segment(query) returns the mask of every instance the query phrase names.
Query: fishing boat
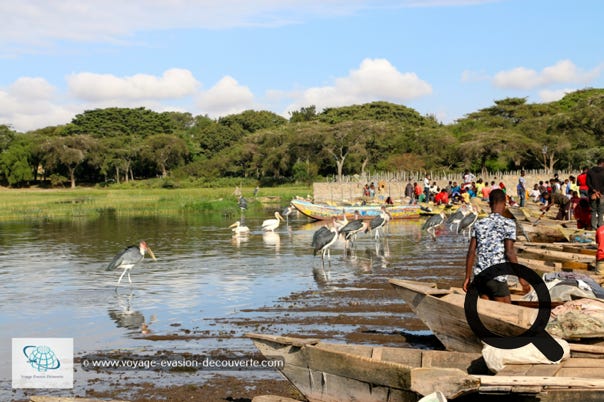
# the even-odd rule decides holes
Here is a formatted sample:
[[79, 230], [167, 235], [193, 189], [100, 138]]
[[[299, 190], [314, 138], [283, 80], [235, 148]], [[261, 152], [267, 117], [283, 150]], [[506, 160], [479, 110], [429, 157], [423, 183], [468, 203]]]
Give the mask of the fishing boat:
[[416, 402], [424, 396], [440, 391], [448, 400], [463, 401], [515, 400], [548, 401], [594, 401], [604, 399], [604, 367], [599, 359], [570, 358], [558, 364], [527, 364], [507, 366], [495, 375], [490, 373], [480, 353], [443, 351], [364, 345], [352, 345], [323, 342], [317, 339], [308, 339], [259, 334], [246, 334], [267, 359], [283, 363], [279, 370], [291, 384], [299, 390], [309, 401], [318, 402], [377, 401], [400, 402]]
[[[362, 219], [370, 219], [380, 214], [383, 205], [341, 205], [319, 204], [304, 200], [295, 199], [290, 202], [296, 209], [304, 215], [317, 220], [328, 220], [334, 217], [341, 218], [344, 214], [348, 220], [354, 219], [355, 210]], [[419, 218], [423, 211], [421, 207], [417, 205], [386, 205], [388, 211], [393, 219], [400, 219]]]
[[[406, 280], [390, 279], [389, 282], [418, 317], [434, 334], [449, 351], [480, 352], [482, 349], [481, 340], [474, 334], [467, 321], [464, 306], [466, 294], [462, 290], [438, 288], [436, 284]], [[532, 326], [538, 314], [539, 309], [516, 304], [508, 304], [487, 300], [477, 299], [477, 309], [480, 320], [492, 333], [504, 337], [520, 335]], [[584, 353], [592, 346], [591, 353], [600, 354], [604, 353], [604, 346], [580, 345], [571, 343], [571, 352]], [[569, 341], [579, 340], [570, 333], [564, 338]], [[594, 338], [601, 340], [601, 334], [594, 334]], [[585, 334], [581, 332], [581, 338], [586, 338]]]

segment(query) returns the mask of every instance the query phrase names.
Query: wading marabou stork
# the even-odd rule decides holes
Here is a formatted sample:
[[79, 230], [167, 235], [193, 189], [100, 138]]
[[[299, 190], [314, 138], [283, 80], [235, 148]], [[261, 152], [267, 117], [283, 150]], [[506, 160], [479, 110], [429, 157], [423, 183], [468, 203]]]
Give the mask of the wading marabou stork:
[[422, 230], [426, 230], [431, 236], [435, 241], [436, 239], [435, 233], [435, 229], [441, 225], [445, 222], [445, 216], [444, 212], [440, 212], [442, 213], [436, 214], [427, 219], [422, 226]]
[[458, 225], [457, 229], [457, 233], [460, 234], [466, 229], [468, 229], [468, 238], [470, 238], [471, 234], [471, 229], [473, 225], [476, 221], [478, 217], [478, 213], [471, 209], [461, 220]]
[[247, 201], [243, 196], [239, 196], [238, 205], [240, 208], [242, 212], [247, 209], [248, 206]]
[[341, 228], [340, 228], [339, 232], [344, 238], [347, 246], [350, 241], [351, 247], [353, 247], [356, 240], [356, 237], [358, 233], [366, 230], [368, 224], [358, 217], [360, 216], [356, 210], [354, 214], [354, 219], [345, 225]]
[[278, 211], [276, 211], [274, 215], [275, 217], [274, 219], [270, 219], [264, 220], [261, 227], [263, 231], [273, 231], [277, 229], [279, 227], [280, 221], [285, 221], [284, 219]]
[[232, 231], [234, 235], [242, 235], [249, 234], [250, 230], [247, 226], [243, 225], [242, 225], [240, 221], [236, 221], [236, 222], [229, 226], [229, 228], [232, 228]]
[[382, 206], [380, 214], [372, 219], [369, 223], [368, 227], [364, 230], [366, 232], [375, 230], [375, 240], [378, 240], [380, 236], [380, 229], [384, 228], [388, 223], [392, 216], [385, 206]]
[[290, 215], [295, 212], [296, 209], [291, 204], [284, 208], [283, 210], [281, 214], [281, 215], [285, 217], [286, 221], [286, 224], [289, 224], [289, 215]]
[[322, 260], [324, 264], [324, 260], [326, 253], [330, 261], [330, 248], [337, 240], [339, 234], [336, 225], [336, 218], [334, 217], [330, 226], [325, 225], [320, 228], [314, 233], [311, 245], [313, 248], [313, 256], [316, 256], [317, 252], [321, 252], [322, 256]]
[[116, 291], [125, 273], [128, 273], [128, 280], [132, 286], [132, 282], [130, 276], [130, 270], [144, 259], [145, 253], [148, 253], [155, 262], [156, 258], [152, 250], [147, 245], [145, 241], [141, 241], [138, 246], [133, 245], [126, 248], [121, 252], [117, 254], [109, 264], [106, 270], [124, 269], [118, 280], [116, 287]]
[[449, 229], [452, 230], [453, 225], [456, 225], [458, 229], [458, 227], [460, 222], [464, 217], [467, 213], [467, 208], [465, 205], [461, 205], [457, 210], [456, 212], [450, 215], [449, 216], [446, 220], [446, 224], [449, 225]]

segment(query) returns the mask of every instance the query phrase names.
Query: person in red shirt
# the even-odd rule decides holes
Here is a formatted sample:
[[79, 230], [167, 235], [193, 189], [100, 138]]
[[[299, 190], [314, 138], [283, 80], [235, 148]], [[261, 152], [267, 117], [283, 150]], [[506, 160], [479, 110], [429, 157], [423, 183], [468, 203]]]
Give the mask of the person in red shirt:
[[587, 198], [580, 198], [579, 202], [574, 209], [574, 217], [577, 222], [577, 228], [582, 229], [591, 230], [591, 214], [589, 202]]
[[597, 246], [596, 261], [596, 273], [600, 274], [604, 273], [604, 224], [596, 230], [596, 242]]
[[443, 189], [435, 196], [434, 201], [435, 205], [448, 204], [449, 200], [448, 194], [446, 189]]
[[582, 172], [582, 173], [577, 176], [577, 184], [579, 187], [579, 195], [582, 197], [588, 197], [587, 175], [587, 173], [589, 169], [587, 167], [583, 167]]

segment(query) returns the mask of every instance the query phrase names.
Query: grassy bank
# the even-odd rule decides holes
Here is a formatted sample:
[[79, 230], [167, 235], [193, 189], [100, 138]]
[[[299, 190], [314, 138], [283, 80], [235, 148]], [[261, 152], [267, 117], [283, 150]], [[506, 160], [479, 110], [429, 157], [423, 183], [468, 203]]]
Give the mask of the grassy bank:
[[[176, 216], [194, 213], [212, 213], [219, 212], [226, 215], [238, 215], [237, 198], [234, 194], [234, 188], [145, 189], [78, 188], [74, 189], [19, 189], [0, 189], [0, 221], [94, 219], [105, 213], [111, 213], [117, 216], [131, 217], [148, 216]], [[242, 193], [248, 201], [249, 210], [261, 210], [265, 205], [270, 204], [279, 207], [286, 205], [296, 195], [304, 196], [311, 191], [310, 187], [303, 186], [289, 187], [261, 188], [256, 197], [253, 197], [253, 188], [241, 188]]]

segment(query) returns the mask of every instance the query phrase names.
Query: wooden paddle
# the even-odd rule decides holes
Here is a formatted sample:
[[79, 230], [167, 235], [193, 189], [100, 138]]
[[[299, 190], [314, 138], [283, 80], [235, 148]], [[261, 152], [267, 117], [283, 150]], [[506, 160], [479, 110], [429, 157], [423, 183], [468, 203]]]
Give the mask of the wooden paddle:
[[548, 211], [546, 210], [541, 213], [541, 214], [533, 224], [533, 226], [536, 226], [537, 224], [545, 214]]

